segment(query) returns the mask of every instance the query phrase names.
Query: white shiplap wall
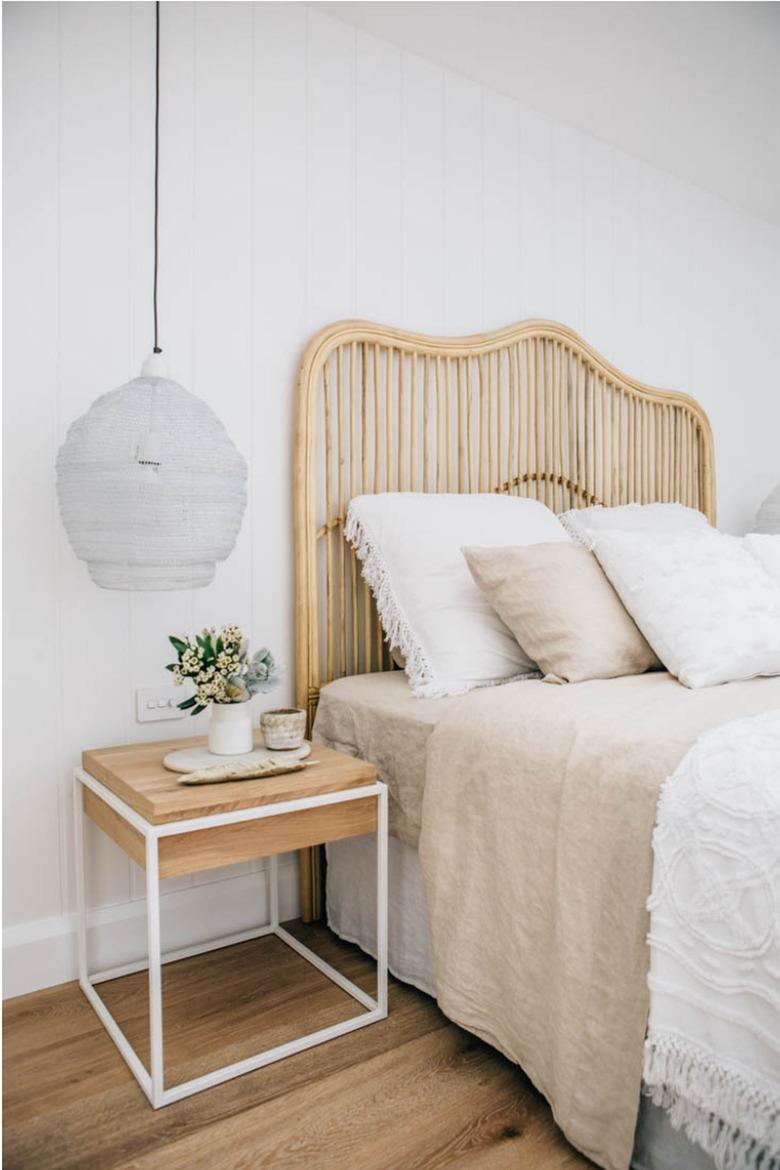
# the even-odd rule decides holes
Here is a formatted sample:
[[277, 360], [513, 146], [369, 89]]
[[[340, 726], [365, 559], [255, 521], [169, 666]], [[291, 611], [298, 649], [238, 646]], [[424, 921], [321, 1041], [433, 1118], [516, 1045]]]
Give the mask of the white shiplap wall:
[[[329, 320], [356, 314], [425, 331], [475, 331], [529, 316], [556, 317], [581, 332], [613, 362], [647, 382], [688, 390], [709, 409], [717, 441], [721, 522], [734, 532], [747, 528], [758, 502], [779, 477], [780, 398], [772, 341], [780, 305], [780, 233], [708, 195], [472, 82], [300, 4], [182, 3], [162, 5], [161, 327], [174, 375], [213, 406], [251, 463], [250, 505], [236, 550], [210, 588], [192, 593], [117, 595], [96, 589], [68, 547], [55, 510], [54, 458], [68, 425], [98, 394], [134, 376], [149, 346], [153, 5], [97, 2], [5, 4], [5, 215], [6, 653], [5, 786], [6, 995], [70, 977], [73, 971], [70, 773], [83, 747], [178, 734], [184, 724], [136, 725], [133, 689], [163, 680], [167, 632], [235, 620], [292, 663], [291, 432], [295, 365], [307, 336]], [[164, 905], [173, 938], [244, 925], [262, 912], [263, 873], [247, 868], [172, 885]], [[112, 845], [93, 835], [94, 947], [129, 954], [143, 946], [139, 874]], [[296, 905], [293, 863], [285, 871], [288, 910]], [[291, 680], [272, 702], [290, 700]]]

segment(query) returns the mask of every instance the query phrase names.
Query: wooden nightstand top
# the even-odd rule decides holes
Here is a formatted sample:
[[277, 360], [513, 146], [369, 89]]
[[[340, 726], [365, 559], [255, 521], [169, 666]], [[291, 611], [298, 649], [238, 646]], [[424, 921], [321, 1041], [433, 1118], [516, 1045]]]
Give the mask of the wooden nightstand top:
[[177, 774], [165, 769], [162, 762], [166, 754], [178, 748], [206, 744], [206, 738], [200, 737], [121, 746], [85, 751], [82, 757], [83, 768], [150, 823], [157, 824], [205, 816], [340, 791], [373, 783], [376, 777], [376, 766], [319, 745], [313, 745], [310, 760], [318, 762], [300, 772], [268, 778], [190, 787], [179, 784]]

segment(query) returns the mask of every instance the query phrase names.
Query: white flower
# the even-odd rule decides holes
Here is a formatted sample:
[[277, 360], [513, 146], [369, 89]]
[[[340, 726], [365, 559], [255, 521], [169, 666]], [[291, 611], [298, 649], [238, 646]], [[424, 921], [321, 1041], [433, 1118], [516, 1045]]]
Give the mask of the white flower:
[[201, 649], [190, 646], [182, 655], [180, 666], [183, 674], [188, 675], [192, 675], [197, 674], [201, 667], [203, 655]]
[[217, 679], [212, 681], [202, 683], [198, 686], [197, 693], [197, 700], [200, 705], [206, 705], [213, 701], [220, 701], [219, 696], [221, 692], [220, 682]]
[[240, 626], [236, 625], [227, 625], [222, 628], [221, 633], [222, 642], [226, 645], [240, 645], [245, 636]]

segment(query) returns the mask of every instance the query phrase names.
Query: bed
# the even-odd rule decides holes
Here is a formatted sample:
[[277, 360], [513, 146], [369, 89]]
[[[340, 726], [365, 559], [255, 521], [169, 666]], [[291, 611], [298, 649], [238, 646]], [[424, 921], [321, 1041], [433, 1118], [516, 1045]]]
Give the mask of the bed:
[[[428, 845], [428, 882], [425, 890], [418, 851], [429, 749], [482, 706], [516, 697], [521, 708], [539, 703], [537, 716], [556, 728], [563, 717], [577, 732], [578, 706], [586, 692], [596, 713], [606, 684], [624, 696], [627, 718], [639, 717], [646, 700], [676, 703], [662, 688], [677, 684], [666, 675], [581, 685], [566, 695], [531, 681], [452, 699], [413, 699], [385, 643], [373, 600], [343, 535], [349, 501], [357, 495], [382, 492], [492, 492], [541, 500], [556, 512], [597, 504], [680, 502], [715, 519], [715, 488], [711, 432], [702, 408], [687, 396], [646, 387], [616, 370], [570, 330], [553, 322], [533, 321], [472, 338], [430, 338], [362, 322], [340, 322], [314, 337], [304, 356], [299, 381], [296, 456], [297, 679], [299, 705], [308, 708], [318, 738], [376, 761], [391, 790], [391, 887], [390, 964], [395, 974], [438, 996], [447, 1012], [447, 996], [434, 976], [426, 901], [433, 895], [430, 862], [438, 847]], [[371, 951], [370, 888], [361, 841], [331, 848], [328, 871], [328, 917], [336, 932]], [[644, 1101], [636, 1132], [632, 1164], [640, 1170], [710, 1167], [712, 1161], [669, 1126], [666, 1114]], [[302, 857], [302, 894], [306, 916], [318, 915], [323, 896], [322, 861], [316, 851]], [[694, 699], [686, 736], [723, 718], [716, 702], [709, 713]], [[453, 1016], [519, 1059], [483, 1021], [460, 1018]], [[748, 713], [764, 709], [749, 684], [743, 684], [737, 708]], [[553, 1101], [544, 1076], [518, 1060]], [[592, 1154], [588, 1136], [577, 1137], [574, 1143]], [[619, 1154], [602, 1157], [601, 1164], [621, 1164]], [[439, 785], [439, 804], [453, 805]], [[648, 745], [661, 727], [648, 726]], [[653, 816], [649, 797], [643, 815]], [[458, 745], [465, 758], [469, 740]]]
[[[343, 537], [348, 501], [359, 493], [413, 490], [440, 492], [490, 491], [538, 498], [558, 512], [587, 505], [675, 500], [699, 509], [714, 523], [717, 510], [712, 434], [705, 411], [688, 395], [651, 388], [617, 370], [573, 331], [557, 322], [530, 320], [490, 333], [458, 338], [431, 337], [362, 321], [341, 321], [321, 329], [306, 347], [298, 375], [293, 483], [296, 585], [296, 691], [313, 724], [321, 686], [336, 678], [395, 668], [370, 593]], [[304, 918], [321, 913], [323, 890], [319, 854], [314, 850], [300, 859]]]

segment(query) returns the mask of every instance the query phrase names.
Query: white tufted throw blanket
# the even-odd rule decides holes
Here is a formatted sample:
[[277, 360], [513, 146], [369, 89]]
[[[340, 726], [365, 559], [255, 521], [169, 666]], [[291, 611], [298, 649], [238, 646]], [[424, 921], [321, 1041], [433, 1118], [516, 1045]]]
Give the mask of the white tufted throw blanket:
[[731, 721], [702, 734], [663, 787], [653, 841], [654, 865], [649, 942], [651, 948], [649, 1029], [645, 1046], [644, 1081], [654, 1101], [669, 1110], [673, 1124], [711, 1154], [719, 1170], [780, 1170], [780, 710]]

